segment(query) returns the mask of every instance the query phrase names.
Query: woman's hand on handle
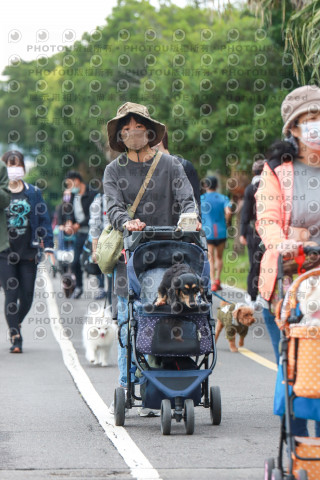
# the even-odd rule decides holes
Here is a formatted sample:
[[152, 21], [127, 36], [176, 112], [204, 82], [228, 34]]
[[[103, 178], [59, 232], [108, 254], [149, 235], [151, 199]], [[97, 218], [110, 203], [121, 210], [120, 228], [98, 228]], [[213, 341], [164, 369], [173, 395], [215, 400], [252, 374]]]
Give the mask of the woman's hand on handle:
[[133, 219], [135, 220], [131, 220], [124, 223], [123, 226], [125, 228], [129, 231], [142, 231], [146, 226], [146, 224], [145, 223], [140, 221], [140, 219]]

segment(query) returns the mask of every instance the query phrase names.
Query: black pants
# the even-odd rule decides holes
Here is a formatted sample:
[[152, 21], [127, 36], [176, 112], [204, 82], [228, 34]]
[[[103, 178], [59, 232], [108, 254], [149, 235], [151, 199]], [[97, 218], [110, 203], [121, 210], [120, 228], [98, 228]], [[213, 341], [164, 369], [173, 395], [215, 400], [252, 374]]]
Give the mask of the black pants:
[[8, 259], [4, 257], [0, 257], [0, 281], [5, 293], [5, 315], [9, 329], [10, 337], [17, 334], [20, 334], [20, 325], [28, 313], [32, 305], [34, 292], [35, 282], [37, 270], [37, 265], [34, 260], [21, 260], [16, 264], [8, 263]]
[[250, 268], [247, 280], [247, 290], [253, 301], [255, 301], [258, 293], [258, 284], [261, 260], [263, 253], [259, 245], [261, 241], [261, 238], [255, 234], [253, 234], [246, 237], [248, 249], [249, 256]]
[[74, 260], [72, 264], [72, 272], [75, 274], [76, 278], [76, 287], [82, 288], [83, 287], [83, 283], [82, 274], [83, 274], [80, 262], [80, 255], [82, 254], [83, 250], [83, 246], [85, 242], [88, 235], [87, 233], [77, 233], [76, 236], [75, 244], [74, 249]]

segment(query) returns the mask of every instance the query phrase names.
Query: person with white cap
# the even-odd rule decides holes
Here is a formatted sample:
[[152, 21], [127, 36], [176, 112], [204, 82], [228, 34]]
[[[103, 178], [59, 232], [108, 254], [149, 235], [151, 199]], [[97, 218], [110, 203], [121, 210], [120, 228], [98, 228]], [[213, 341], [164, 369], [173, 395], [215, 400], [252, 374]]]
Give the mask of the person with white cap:
[[[201, 224], [191, 185], [179, 160], [168, 154], [163, 153], [154, 171], [151, 179], [137, 207], [134, 219], [129, 216], [127, 206], [132, 205], [145, 178], [155, 158], [160, 155], [152, 148], [160, 143], [165, 132], [165, 125], [151, 118], [148, 109], [144, 105], [128, 102], [118, 108], [116, 116], [108, 122], [107, 129], [110, 148], [115, 151], [120, 152], [119, 156], [106, 167], [103, 181], [107, 204], [107, 212], [110, 222], [114, 228], [121, 231], [125, 228], [129, 231], [141, 231], [147, 226], [171, 226], [176, 225], [175, 213], [173, 205], [178, 204], [182, 213], [196, 213], [198, 217], [197, 229], [201, 230]], [[118, 296], [118, 326], [126, 322], [128, 314], [127, 303], [127, 276], [125, 262], [120, 258], [115, 270], [115, 292]], [[126, 388], [127, 384], [126, 357], [126, 349], [118, 346], [118, 364], [120, 372], [119, 385]], [[126, 344], [125, 328], [121, 328], [122, 344]], [[152, 412], [142, 411], [142, 415], [146, 415]]]
[[[314, 85], [308, 85], [297, 88], [286, 96], [281, 106], [281, 113], [284, 124], [282, 132], [284, 136], [284, 141], [278, 141], [271, 146], [266, 156], [266, 161], [256, 196], [257, 229], [266, 249], [261, 261], [259, 281], [259, 290], [262, 297], [267, 303], [263, 309], [264, 320], [272, 342], [277, 361], [279, 362], [279, 346], [280, 334], [271, 311], [277, 301], [277, 291], [276, 287], [278, 258], [280, 253], [287, 256], [294, 257], [298, 252], [299, 245], [314, 244], [320, 244], [320, 201], [319, 197], [320, 175], [320, 88]], [[308, 436], [306, 420], [302, 419], [295, 419], [293, 427], [294, 435]], [[320, 437], [320, 423], [316, 421], [316, 435]], [[315, 262], [307, 267], [315, 267], [319, 263]], [[291, 278], [286, 278], [289, 283]]]

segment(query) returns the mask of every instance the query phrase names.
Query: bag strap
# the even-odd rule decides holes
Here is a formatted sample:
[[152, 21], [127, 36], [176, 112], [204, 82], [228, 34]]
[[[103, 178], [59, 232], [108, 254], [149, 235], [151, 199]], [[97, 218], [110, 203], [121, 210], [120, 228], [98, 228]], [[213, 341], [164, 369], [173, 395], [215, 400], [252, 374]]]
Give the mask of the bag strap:
[[156, 154], [152, 163], [145, 178], [134, 202], [131, 208], [131, 210], [133, 214], [134, 215], [143, 195], [156, 168], [162, 155], [162, 151], [158, 151]]

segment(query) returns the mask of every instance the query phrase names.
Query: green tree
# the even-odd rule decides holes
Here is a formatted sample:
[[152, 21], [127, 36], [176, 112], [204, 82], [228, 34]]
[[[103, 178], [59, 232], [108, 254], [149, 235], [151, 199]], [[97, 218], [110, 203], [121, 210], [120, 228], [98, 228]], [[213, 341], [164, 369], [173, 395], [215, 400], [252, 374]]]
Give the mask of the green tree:
[[276, 20], [277, 24], [281, 17], [283, 47], [288, 59], [291, 59], [294, 74], [299, 84], [320, 83], [320, 72], [319, 68], [320, 62], [320, 0], [249, 0], [248, 4], [256, 13], [261, 19], [264, 24], [270, 25]]

